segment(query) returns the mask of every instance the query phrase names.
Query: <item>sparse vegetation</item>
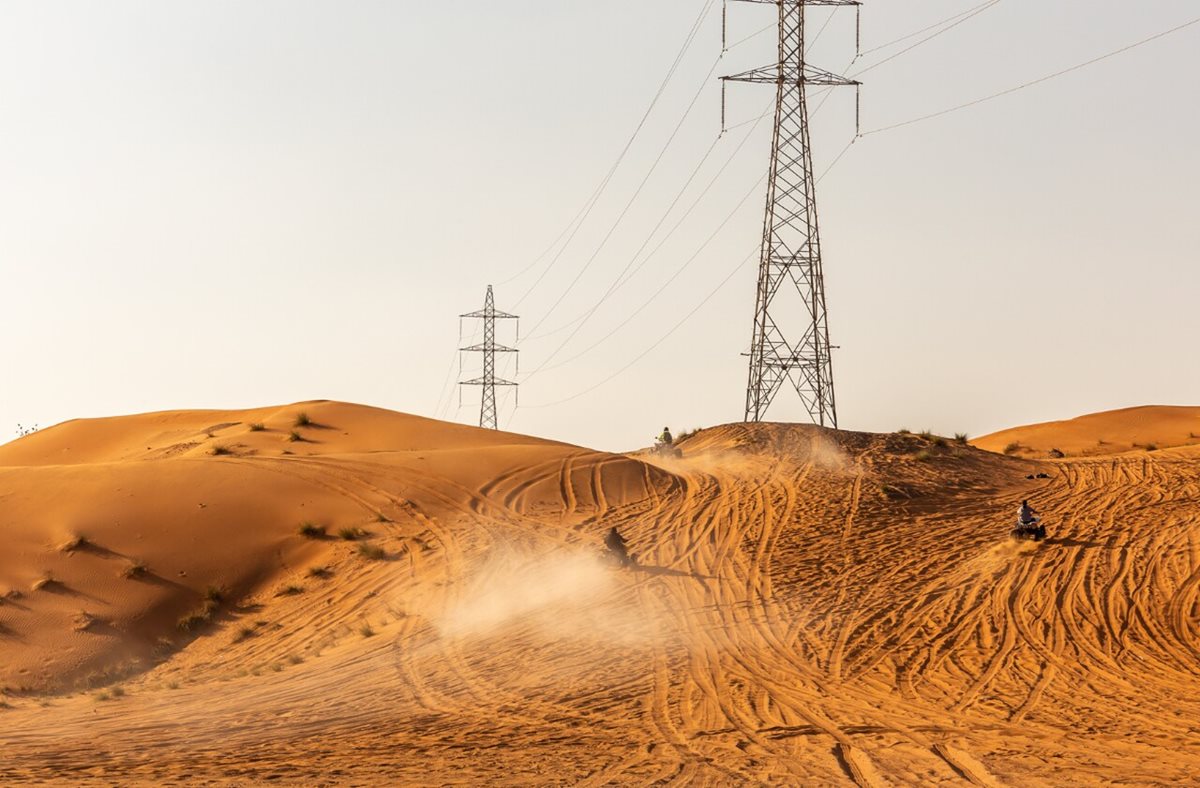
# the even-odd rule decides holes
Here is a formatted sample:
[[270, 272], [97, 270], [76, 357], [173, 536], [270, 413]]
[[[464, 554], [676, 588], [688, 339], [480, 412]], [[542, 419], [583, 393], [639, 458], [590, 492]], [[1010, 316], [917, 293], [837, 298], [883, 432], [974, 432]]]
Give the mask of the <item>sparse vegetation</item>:
[[57, 587], [62, 585], [51, 573], [47, 572], [32, 585], [32, 591], [47, 590], [52, 590]]
[[81, 535], [73, 535], [59, 547], [60, 552], [71, 553], [86, 548], [89, 544], [88, 539]]
[[1145, 450], [1150, 452], [1156, 451], [1158, 448], [1156, 444], [1150, 443], [1145, 446]]
[[933, 458], [933, 453], [926, 449], [922, 449], [915, 454], [914, 458], [919, 461], [927, 461]]
[[703, 428], [695, 427], [682, 432], [675, 437], [675, 442], [678, 443], [693, 437]]
[[939, 448], [945, 448], [948, 444], [945, 438], [938, 436], [934, 436], [931, 441], [932, 445]]
[[1019, 442], [1012, 442], [1004, 447], [1003, 454], [1010, 455], [1014, 454], [1020, 450], [1021, 446]]
[[219, 607], [217, 603], [207, 599], [198, 609], [183, 616], [177, 622], [177, 627], [181, 632], [191, 633], [200, 629], [212, 621]]
[[301, 664], [304, 660], [301, 656], [294, 654], [288, 656], [288, 660], [290, 664], [295, 665]]
[[339, 530], [338, 534], [343, 540], [350, 541], [356, 541], [369, 535], [364, 529], [355, 527], [347, 527]]
[[968, 434], [964, 433], [955, 433], [954, 438], [955, 442], [962, 445], [966, 445], [968, 441]]
[[307, 573], [309, 577], [324, 579], [332, 576], [332, 572], [327, 566], [320, 566], [316, 567], [310, 567]]
[[204, 595], [204, 600], [215, 604], [219, 604], [224, 601], [228, 593], [223, 586], [210, 585], [206, 587]]
[[376, 523], [389, 523], [392, 521], [387, 517], [382, 513], [377, 513], [376, 518]]
[[303, 587], [292, 584], [281, 587], [276, 593], [276, 596], [285, 596], [298, 595], [304, 592]]
[[296, 430], [291, 430], [287, 438], [288, 442], [304, 442], [305, 438]]
[[371, 627], [369, 623], [363, 622], [359, 629], [360, 634], [365, 638], [373, 637], [376, 633], [375, 630]]
[[172, 690], [177, 690], [180, 686], [178, 681], [172, 680], [166, 684], [167, 689]]
[[241, 642], [256, 635], [254, 627], [248, 626], [241, 626], [233, 639], [235, 643]]
[[149, 570], [148, 566], [144, 561], [138, 560], [134, 560], [124, 568], [121, 574], [122, 578], [127, 579], [136, 579], [143, 578], [149, 575]]
[[228, 456], [234, 453], [230, 447], [222, 444], [219, 444], [212, 447], [210, 454], [214, 456]]
[[294, 424], [295, 427], [303, 427], [312, 426], [312, 422], [307, 413], [305, 412], [300, 412], [296, 417]]
[[923, 439], [928, 440], [932, 438], [934, 434], [930, 430], [926, 429], [918, 433], [919, 437]]
[[274, 672], [280, 672], [284, 669], [281, 663], [271, 663], [270, 669]]
[[263, 423], [259, 423], [249, 423], [249, 431], [256, 432], [265, 431], [265, 426]]
[[358, 554], [363, 557], [370, 560], [383, 560], [387, 558], [387, 554], [385, 550], [378, 546], [363, 542], [359, 542], [357, 549]]
[[1049, 456], [1060, 459], [1065, 457], [1065, 453], [1060, 450], [1056, 448], [1052, 448], [1049, 452]]
[[900, 428], [897, 432], [897, 434], [902, 435], [910, 435], [911, 431], [907, 428]]
[[319, 525], [310, 521], [304, 521], [299, 528], [299, 534], [305, 538], [314, 539], [324, 539], [327, 534], [325, 526]]

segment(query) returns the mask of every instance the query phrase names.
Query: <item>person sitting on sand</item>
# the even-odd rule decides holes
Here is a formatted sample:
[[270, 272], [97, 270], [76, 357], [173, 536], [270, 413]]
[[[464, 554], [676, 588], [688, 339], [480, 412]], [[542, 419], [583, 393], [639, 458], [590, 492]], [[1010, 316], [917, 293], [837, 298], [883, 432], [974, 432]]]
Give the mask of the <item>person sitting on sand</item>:
[[664, 427], [663, 431], [659, 437], [658, 436], [658, 441], [663, 444], [669, 445], [673, 444], [673, 437], [668, 427]]
[[1018, 521], [1021, 526], [1026, 526], [1031, 525], [1037, 522], [1038, 518], [1037, 512], [1030, 506], [1028, 500], [1023, 500], [1019, 510]]

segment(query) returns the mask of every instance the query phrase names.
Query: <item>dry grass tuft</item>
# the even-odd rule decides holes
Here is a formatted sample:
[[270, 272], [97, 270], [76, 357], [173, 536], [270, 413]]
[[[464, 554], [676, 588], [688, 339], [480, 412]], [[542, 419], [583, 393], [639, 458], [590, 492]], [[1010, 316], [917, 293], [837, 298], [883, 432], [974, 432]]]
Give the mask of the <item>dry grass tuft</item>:
[[304, 591], [303, 587], [294, 584], [290, 584], [280, 588], [275, 595], [278, 596], [290, 596], [302, 594]]
[[363, 622], [359, 629], [360, 634], [365, 638], [373, 637], [377, 632], [371, 627], [369, 623]]
[[361, 528], [355, 527], [347, 527], [339, 530], [338, 534], [341, 539], [348, 541], [355, 541], [370, 536], [368, 532]]
[[122, 570], [121, 577], [125, 579], [138, 579], [146, 577], [150, 574], [148, 566], [144, 561], [138, 560], [134, 560]]
[[287, 441], [292, 442], [304, 442], [305, 438], [301, 434], [295, 430], [291, 430], [287, 437]]
[[229, 456], [234, 454], [233, 450], [229, 447], [223, 444], [219, 444], [212, 447], [209, 453], [213, 456]]
[[311, 426], [313, 423], [306, 412], [300, 412], [296, 417], [294, 424], [295, 427], [304, 427]]
[[324, 539], [327, 535], [326, 527], [309, 521], [304, 521], [299, 528], [299, 534], [305, 538], [314, 539]]
[[265, 425], [262, 423], [250, 423], [249, 426], [249, 431], [256, 432], [265, 431]]
[[968, 433], [955, 433], [954, 438], [955, 442], [961, 445], [966, 445], [968, 442]]
[[1021, 446], [1019, 442], [1012, 442], [1005, 446], [1003, 452], [1004, 454], [1009, 455], [1014, 454], [1020, 450]]
[[312, 578], [316, 578], [323, 579], [331, 577], [333, 573], [327, 566], [319, 566], [315, 567], [310, 567], [307, 572], [307, 575]]
[[387, 557], [387, 553], [382, 547], [363, 542], [359, 542], [357, 549], [358, 554], [363, 557], [370, 560], [385, 560]]

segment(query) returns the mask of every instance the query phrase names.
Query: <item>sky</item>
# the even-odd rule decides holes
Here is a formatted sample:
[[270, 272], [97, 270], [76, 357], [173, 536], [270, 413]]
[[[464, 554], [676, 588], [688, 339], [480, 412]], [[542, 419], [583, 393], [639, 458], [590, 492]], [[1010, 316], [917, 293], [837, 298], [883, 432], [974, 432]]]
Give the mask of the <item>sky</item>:
[[[479, 391], [454, 384], [478, 374], [479, 359], [455, 351], [479, 339], [458, 315], [480, 308], [490, 283], [499, 308], [521, 316], [497, 338], [521, 351], [498, 370], [523, 385], [500, 393], [501, 427], [611, 451], [644, 447], [664, 424], [677, 430], [742, 420], [769, 145], [771, 86], [732, 84], [726, 97], [727, 131], [721, 135], [721, 77], [774, 61], [771, 6], [730, 2], [726, 53], [722, 57], [720, 0], [482, 3], [110, 0], [104, 3], [0, 0], [0, 342], [0, 440], [14, 437], [17, 426], [166, 409], [255, 407], [328, 397], [465, 423], [479, 422]], [[856, 140], [854, 90], [813, 93], [812, 131], [840, 426], [857, 430], [982, 434], [1011, 426], [1142, 404], [1200, 404], [1199, 332], [1200, 24], [1048, 82], [924, 122], [872, 132], [1030, 82], [1194, 19], [1195, 1], [1027, 0], [895, 0], [862, 8], [862, 55], [856, 59], [854, 11], [809, 10], [812, 63], [862, 80], [862, 136]], [[806, 421], [797, 399], [781, 391], [769, 419]], [[961, 23], [905, 36], [975, 8]]]

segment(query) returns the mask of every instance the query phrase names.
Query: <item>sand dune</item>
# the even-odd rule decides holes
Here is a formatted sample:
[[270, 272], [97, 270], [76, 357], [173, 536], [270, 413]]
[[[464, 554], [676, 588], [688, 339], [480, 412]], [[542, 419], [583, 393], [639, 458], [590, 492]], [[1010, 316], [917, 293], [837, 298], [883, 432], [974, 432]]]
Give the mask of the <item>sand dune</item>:
[[972, 444], [990, 451], [1003, 451], [1020, 456], [1047, 456], [1061, 454], [1067, 456], [1085, 456], [1108, 455], [1130, 451], [1200, 445], [1200, 407], [1144, 406], [1081, 416], [1073, 419], [1033, 425], [1005, 430], [973, 440]]
[[[873, 435], [776, 424], [718, 426], [687, 439], [681, 461], [619, 455], [345, 404], [322, 402], [248, 411], [167, 413], [66, 423], [0, 448], [0, 593], [11, 591], [0, 606], [1, 780], [240, 784], [433, 783], [984, 785], [1155, 784], [1194, 780], [1200, 772], [1200, 536], [1200, 448], [1128, 452], [1134, 443], [1175, 434], [1174, 409], [1117, 413], [999, 433], [976, 443], [1085, 450], [1106, 439], [1119, 455], [1041, 461], [913, 435]], [[1052, 539], [1039, 545], [1006, 539], [1017, 502], [1028, 497], [1047, 515]], [[642, 567], [618, 570], [600, 560], [600, 535], [614, 524], [628, 536]], [[327, 539], [301, 536], [302, 522], [326, 528]]]

